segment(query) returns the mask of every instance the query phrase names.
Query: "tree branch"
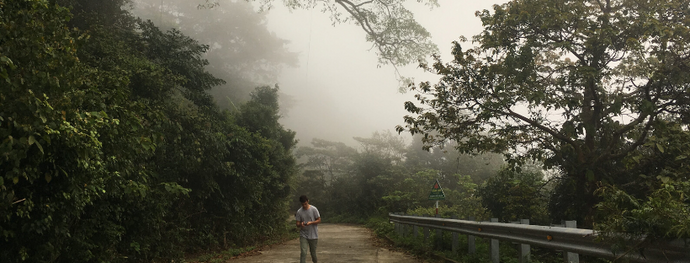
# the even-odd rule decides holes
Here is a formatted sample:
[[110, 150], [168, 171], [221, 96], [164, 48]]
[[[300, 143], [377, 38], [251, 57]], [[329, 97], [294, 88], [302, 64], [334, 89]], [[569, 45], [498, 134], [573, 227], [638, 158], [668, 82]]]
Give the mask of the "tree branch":
[[637, 139], [636, 141], [623, 150], [617, 154], [613, 154], [609, 151], [607, 154], [601, 155], [594, 161], [597, 162], [603, 159], [617, 159], [625, 156], [632, 151], [636, 149], [643, 144], [646, 140], [650, 129], [655, 118], [655, 116], [651, 116], [644, 129], [641, 135]]
[[499, 110], [481, 107], [487, 110], [501, 114], [507, 116], [513, 117], [523, 121], [551, 135], [560, 140], [569, 144], [574, 147], [576, 151], [580, 152], [580, 148], [578, 144], [574, 141], [566, 136], [558, 132], [535, 121], [520, 114], [515, 112], [508, 108], [506, 108], [507, 112]]

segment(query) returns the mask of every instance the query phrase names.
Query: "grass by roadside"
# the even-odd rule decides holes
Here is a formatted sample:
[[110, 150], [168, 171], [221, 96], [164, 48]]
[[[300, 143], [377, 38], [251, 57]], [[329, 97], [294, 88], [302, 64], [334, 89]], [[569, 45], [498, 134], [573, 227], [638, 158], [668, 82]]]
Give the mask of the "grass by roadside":
[[434, 252], [430, 242], [409, 242], [409, 240], [399, 239], [394, 235], [394, 226], [388, 222], [388, 218], [372, 217], [367, 222], [365, 226], [373, 231], [376, 237], [390, 244], [391, 248], [405, 251], [425, 262], [443, 262]]
[[203, 253], [188, 257], [184, 262], [191, 263], [221, 263], [233, 258], [257, 254], [260, 249], [285, 242], [286, 241], [299, 238], [299, 232], [294, 228], [295, 224], [293, 220], [292, 222], [286, 222], [285, 231], [274, 236], [268, 237], [255, 245], [243, 247], [235, 247], [222, 250]]

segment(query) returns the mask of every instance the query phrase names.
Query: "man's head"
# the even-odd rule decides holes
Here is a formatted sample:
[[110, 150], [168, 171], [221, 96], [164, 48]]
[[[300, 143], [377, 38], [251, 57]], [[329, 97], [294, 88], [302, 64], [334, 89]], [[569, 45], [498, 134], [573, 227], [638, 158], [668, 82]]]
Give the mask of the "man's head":
[[300, 196], [299, 200], [302, 205], [302, 208], [305, 210], [309, 209], [309, 203], [308, 203], [309, 201], [306, 195], [301, 195], [303, 196]]

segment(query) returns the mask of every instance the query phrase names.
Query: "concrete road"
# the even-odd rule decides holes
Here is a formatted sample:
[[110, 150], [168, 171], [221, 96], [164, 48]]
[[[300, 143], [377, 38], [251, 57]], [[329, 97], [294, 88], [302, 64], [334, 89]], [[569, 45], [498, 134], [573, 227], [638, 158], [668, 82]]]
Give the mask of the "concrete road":
[[[348, 225], [332, 224], [319, 224], [319, 239], [317, 253], [319, 263], [356, 262], [387, 263], [417, 263], [422, 262], [400, 252], [391, 251], [384, 248], [376, 247], [370, 231], [364, 227]], [[227, 262], [231, 263], [250, 262], [254, 263], [261, 262], [286, 263], [299, 262], [300, 255], [299, 246], [299, 240], [296, 239], [268, 248], [257, 255], [234, 259]], [[307, 263], [311, 262], [311, 257], [307, 255]]]

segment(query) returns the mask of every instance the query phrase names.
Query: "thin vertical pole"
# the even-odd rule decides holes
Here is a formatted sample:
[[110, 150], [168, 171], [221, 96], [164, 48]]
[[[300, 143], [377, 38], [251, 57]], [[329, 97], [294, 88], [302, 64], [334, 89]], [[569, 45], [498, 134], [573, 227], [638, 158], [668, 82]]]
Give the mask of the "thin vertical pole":
[[[452, 232], [452, 253], [457, 256], [459, 244], [459, 237], [457, 232]], [[453, 219], [457, 219], [457, 216], [454, 215], [450, 217]]]
[[[400, 228], [401, 236], [401, 237], [405, 237], [407, 228], [407, 224], [401, 224]], [[400, 215], [403, 215], [404, 217], [405, 213], [403, 212], [402, 211]]]
[[[499, 263], [500, 259], [499, 254], [499, 240], [497, 239], [490, 239], [490, 253], [491, 262], [494, 263]], [[491, 218], [491, 222], [498, 222], [498, 219], [496, 218]]]
[[[530, 262], [531, 259], [530, 246], [529, 244], [520, 244], [520, 262], [523, 263]], [[529, 225], [529, 219], [521, 219], [520, 222], [520, 224], [524, 224]]]
[[[467, 235], [468, 241], [468, 254], [474, 254], [476, 251], [475, 240], [475, 236], [471, 235]], [[475, 217], [471, 216], [467, 219], [470, 221], [474, 221], [475, 219]]]
[[[419, 234], [419, 230], [417, 225], [413, 225], [413, 235], [415, 239], [417, 238]], [[419, 215], [415, 215], [413, 216], [417, 216]]]
[[[442, 244], [442, 230], [440, 229], [436, 229], [436, 246], [440, 251]], [[436, 218], [441, 218], [441, 215], [437, 214], [436, 213]]]
[[[424, 239], [425, 243], [428, 239], [430, 234], [430, 230], [429, 227], [423, 227], [424, 237]], [[426, 214], [423, 216], [427, 217], [430, 215]]]
[[[566, 252], [566, 263], [579, 263], [579, 254], [570, 252]], [[574, 221], [565, 221], [565, 224], [566, 228], [577, 228], [577, 221], [573, 220]]]

